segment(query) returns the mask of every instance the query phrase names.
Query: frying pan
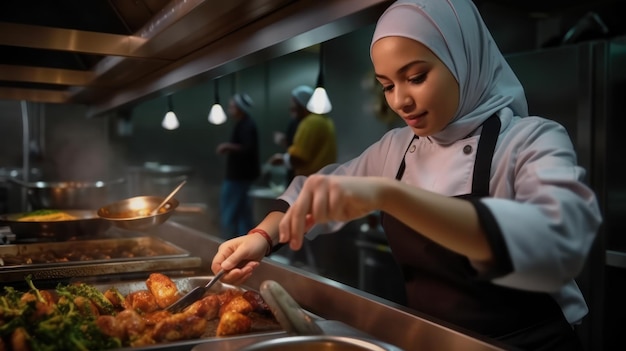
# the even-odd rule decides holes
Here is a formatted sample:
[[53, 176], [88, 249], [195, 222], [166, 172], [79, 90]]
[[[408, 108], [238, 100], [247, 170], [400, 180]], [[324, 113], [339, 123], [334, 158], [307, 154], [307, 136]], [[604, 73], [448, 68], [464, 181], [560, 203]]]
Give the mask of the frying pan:
[[103, 203], [108, 202], [114, 186], [124, 183], [123, 178], [109, 181], [73, 181], [51, 182], [40, 181], [34, 182], [27, 182], [13, 178], [9, 180], [27, 189], [28, 199], [33, 209], [96, 209]]
[[99, 218], [95, 210], [62, 210], [77, 219], [54, 221], [18, 221], [26, 213], [4, 214], [0, 215], [0, 225], [5, 226], [9, 226], [17, 241], [37, 239], [60, 240], [66, 240], [84, 236], [96, 236], [105, 232], [112, 225], [104, 219]]

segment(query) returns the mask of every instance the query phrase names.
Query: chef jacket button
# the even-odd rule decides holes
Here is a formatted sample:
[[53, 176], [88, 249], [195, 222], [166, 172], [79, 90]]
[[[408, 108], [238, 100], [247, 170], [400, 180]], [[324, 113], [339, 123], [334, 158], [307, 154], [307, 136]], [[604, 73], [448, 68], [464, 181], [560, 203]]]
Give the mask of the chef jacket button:
[[473, 149], [471, 145], [465, 145], [463, 149], [463, 153], [468, 155], [471, 154]]
[[414, 153], [416, 149], [416, 146], [414, 145], [412, 145], [409, 151], [410, 153]]

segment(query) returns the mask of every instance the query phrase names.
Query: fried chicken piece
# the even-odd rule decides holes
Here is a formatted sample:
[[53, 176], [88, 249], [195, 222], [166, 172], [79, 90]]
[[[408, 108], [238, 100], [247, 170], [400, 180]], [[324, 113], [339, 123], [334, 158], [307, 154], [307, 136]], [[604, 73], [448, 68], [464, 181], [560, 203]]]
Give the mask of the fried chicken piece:
[[11, 350], [18, 351], [30, 351], [31, 349], [29, 345], [29, 341], [30, 337], [24, 327], [17, 327], [11, 335]]
[[146, 324], [143, 318], [135, 310], [127, 309], [122, 311], [115, 316], [116, 322], [126, 331], [126, 335], [130, 338], [134, 336], [139, 335], [145, 332], [146, 328]]
[[251, 304], [254, 311], [261, 314], [270, 314], [272, 313], [269, 307], [259, 292], [249, 290], [244, 292], [242, 296]]
[[145, 334], [141, 334], [134, 337], [129, 341], [129, 345], [132, 347], [137, 347], [156, 344], [156, 341], [152, 339], [152, 337], [150, 333], [143, 333]]
[[29, 292], [24, 293], [19, 300], [25, 303], [35, 303], [35, 308], [36, 312], [28, 318], [30, 318], [35, 320], [43, 316], [49, 315], [54, 312], [55, 304], [56, 303], [53, 295], [49, 291], [43, 290], [39, 290], [40, 294], [44, 301], [39, 300], [36, 294]]
[[73, 301], [74, 303], [77, 307], [80, 312], [84, 314], [90, 314], [96, 316], [100, 314], [98, 309], [96, 305], [90, 299], [80, 296], [76, 296]]
[[253, 311], [253, 307], [247, 299], [242, 296], [244, 295], [239, 295], [234, 297], [230, 300], [220, 307], [219, 316], [221, 317], [227, 312], [238, 312], [245, 315]]
[[139, 291], [132, 292], [127, 295], [124, 301], [124, 307], [127, 309], [133, 309], [145, 313], [153, 312], [159, 309], [159, 305], [158, 305], [154, 296], [150, 291], [146, 290], [137, 290]]
[[163, 274], [159, 273], [151, 273], [146, 281], [146, 285], [148, 289], [154, 296], [159, 307], [163, 309], [167, 307], [178, 300], [181, 296], [175, 283], [167, 276]]
[[122, 341], [126, 333], [119, 323], [117, 323], [115, 317], [111, 315], [100, 315], [96, 320], [96, 324], [101, 331], [105, 334], [109, 336], [118, 338]]
[[37, 296], [33, 293], [29, 292], [24, 292], [20, 298], [20, 301], [26, 303], [30, 302], [37, 301]]
[[152, 331], [152, 339], [158, 342], [162, 342], [182, 340], [197, 338], [201, 337], [205, 333], [208, 323], [206, 319], [198, 317], [194, 315], [185, 313], [177, 313], [165, 318], [157, 323]]
[[246, 333], [250, 331], [252, 323], [251, 319], [245, 315], [241, 313], [234, 311], [226, 311], [221, 317], [218, 325], [216, 335], [219, 336], [224, 336], [240, 334]]
[[154, 326], [160, 321], [171, 316], [172, 315], [169, 311], [165, 310], [157, 310], [143, 315], [143, 318], [147, 326]]
[[113, 305], [115, 309], [120, 310], [124, 309], [124, 297], [116, 288], [112, 287], [112, 288], [107, 289], [104, 293], [105, 298]]
[[220, 305], [223, 305], [235, 297], [241, 295], [241, 292], [234, 290], [230, 289], [218, 294], [217, 295], [220, 301]]
[[137, 338], [146, 331], [146, 323], [136, 310], [128, 309], [122, 311], [115, 316], [109, 315], [102, 315], [97, 318], [96, 323], [100, 329], [104, 334], [124, 340], [130, 338]]
[[203, 318], [207, 320], [211, 320], [218, 317], [220, 309], [220, 301], [218, 295], [209, 295], [193, 303], [184, 310], [183, 313], [187, 313]]

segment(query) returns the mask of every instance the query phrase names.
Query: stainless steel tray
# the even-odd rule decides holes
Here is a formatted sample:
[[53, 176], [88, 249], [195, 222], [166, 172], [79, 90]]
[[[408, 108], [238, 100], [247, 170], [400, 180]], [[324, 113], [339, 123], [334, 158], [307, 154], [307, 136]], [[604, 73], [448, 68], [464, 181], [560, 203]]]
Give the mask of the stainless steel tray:
[[[238, 350], [240, 346], [248, 345], [257, 342], [286, 336], [288, 335], [280, 326], [277, 321], [268, 319], [263, 320], [259, 319], [253, 319], [252, 330], [248, 333], [239, 335], [219, 337], [214, 336], [218, 320], [210, 321], [206, 334], [203, 338], [151, 345], [129, 348], [123, 348], [118, 350], [190, 350], [193, 346], [206, 343], [211, 343], [216, 345], [215, 350]], [[143, 290], [148, 289], [143, 278], [123, 281], [102, 283], [94, 282], [89, 283], [101, 291], [105, 291], [113, 286], [124, 295], [134, 291]], [[190, 277], [170, 277], [176, 284], [179, 290], [184, 293], [198, 286], [204, 285], [214, 276], [194, 276]], [[232, 289], [244, 291], [249, 289], [245, 287], [239, 287], [232, 285], [218, 282], [210, 288], [210, 292], [217, 293]], [[231, 346], [235, 348], [228, 348]]]
[[[153, 237], [147, 237], [117, 238], [58, 242], [5, 245], [0, 246], [0, 258], [5, 264], [0, 267], [0, 282], [23, 282], [26, 275], [30, 274], [34, 280], [95, 276], [140, 272], [148, 272], [197, 268], [201, 266], [202, 260], [198, 257], [190, 257], [189, 252], [169, 242]], [[7, 265], [7, 262], [14, 262], [17, 264]], [[23, 263], [19, 259], [27, 259]]]
[[[276, 321], [276, 325], [261, 325], [257, 324], [256, 329], [247, 334], [224, 337], [206, 337], [197, 339], [129, 348], [123, 348], [115, 351], [146, 351], [150, 350], [169, 351], [187, 350], [196, 351], [238, 351], [246, 347], [265, 341], [282, 339], [294, 335], [282, 330]], [[368, 334], [339, 321], [327, 320], [313, 314], [314, 321], [322, 331], [322, 335], [360, 338], [377, 344], [380, 348], [386, 351], [401, 351], [403, 350], [377, 340]], [[147, 288], [143, 279], [124, 282], [110, 283], [94, 283], [92, 284], [102, 291], [114, 286], [124, 295], [130, 292]], [[186, 292], [198, 286], [206, 284], [213, 276], [194, 276], [181, 278], [171, 277], [181, 292]], [[239, 287], [218, 282], [209, 291], [218, 293], [230, 289], [251, 290], [244, 286]]]

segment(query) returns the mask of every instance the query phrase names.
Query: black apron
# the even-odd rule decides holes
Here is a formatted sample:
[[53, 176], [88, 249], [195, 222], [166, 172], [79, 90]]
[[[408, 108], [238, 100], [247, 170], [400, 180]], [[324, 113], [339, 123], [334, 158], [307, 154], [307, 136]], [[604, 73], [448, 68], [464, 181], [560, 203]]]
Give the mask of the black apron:
[[[404, 275], [408, 306], [418, 311], [458, 326], [501, 341], [518, 348], [530, 350], [582, 350], [579, 340], [564, 316], [556, 301], [548, 294], [531, 292], [499, 286], [477, 277], [477, 273], [466, 257], [449, 250], [414, 231], [390, 215], [382, 213], [382, 223], [392, 252]], [[489, 196], [489, 184], [491, 164], [501, 124], [499, 118], [494, 115], [484, 123], [476, 152], [476, 159], [473, 172], [472, 193], [457, 197], [464, 198]], [[405, 152], [401, 165], [395, 179], [401, 180], [406, 166], [405, 157], [413, 140]]]

